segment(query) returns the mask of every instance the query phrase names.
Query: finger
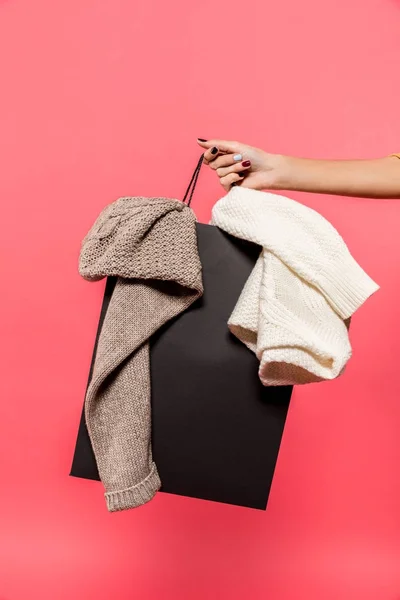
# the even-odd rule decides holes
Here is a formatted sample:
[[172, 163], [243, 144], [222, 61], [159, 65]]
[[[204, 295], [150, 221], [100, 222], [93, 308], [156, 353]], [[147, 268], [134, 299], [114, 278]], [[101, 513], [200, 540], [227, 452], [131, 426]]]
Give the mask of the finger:
[[237, 164], [236, 164], [229, 167], [221, 168], [217, 168], [216, 172], [219, 177], [222, 178], [232, 173], [241, 173], [247, 171], [251, 169], [251, 162], [249, 161], [243, 161]]
[[217, 147], [221, 153], [230, 153], [235, 154], [240, 152], [243, 148], [243, 144], [238, 143], [240, 142], [216, 139], [208, 140], [204, 141], [198, 138], [197, 143], [203, 148], [207, 150], [211, 149], [213, 147]]
[[235, 154], [228, 154], [218, 155], [212, 162], [209, 166], [215, 170], [222, 168], [229, 167], [236, 164], [239, 164], [245, 160], [243, 154], [239, 153]]
[[243, 180], [243, 176], [237, 173], [232, 173], [220, 179], [220, 182], [223, 188], [227, 191], [229, 191], [232, 186], [233, 185]]
[[211, 163], [218, 157], [219, 153], [219, 148], [216, 146], [212, 146], [211, 148], [207, 150], [204, 154], [204, 161], [207, 165]]

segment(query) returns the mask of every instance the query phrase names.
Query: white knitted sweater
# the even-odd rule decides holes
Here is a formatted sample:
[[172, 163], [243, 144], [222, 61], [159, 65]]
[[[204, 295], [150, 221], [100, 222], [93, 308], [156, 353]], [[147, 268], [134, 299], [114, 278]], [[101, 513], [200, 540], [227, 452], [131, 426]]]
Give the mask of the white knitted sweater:
[[346, 321], [379, 287], [354, 260], [343, 240], [331, 224], [315, 211], [293, 200], [274, 194], [234, 187], [213, 207], [211, 223], [237, 238], [245, 239], [262, 247], [260, 256], [246, 284], [228, 323], [231, 332], [254, 352], [260, 361], [259, 375], [263, 385], [281, 385], [302, 384], [333, 379], [342, 373], [351, 355], [351, 348]]

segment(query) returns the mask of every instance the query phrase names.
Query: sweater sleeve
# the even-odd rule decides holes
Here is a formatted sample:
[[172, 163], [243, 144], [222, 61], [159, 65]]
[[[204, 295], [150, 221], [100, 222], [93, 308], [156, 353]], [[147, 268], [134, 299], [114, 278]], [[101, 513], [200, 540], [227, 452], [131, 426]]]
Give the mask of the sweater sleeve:
[[349, 252], [347, 255], [343, 262], [339, 260], [328, 263], [318, 275], [316, 279], [317, 285], [336, 313], [344, 320], [348, 318], [356, 312], [367, 299], [380, 289], [379, 287], [359, 265]]

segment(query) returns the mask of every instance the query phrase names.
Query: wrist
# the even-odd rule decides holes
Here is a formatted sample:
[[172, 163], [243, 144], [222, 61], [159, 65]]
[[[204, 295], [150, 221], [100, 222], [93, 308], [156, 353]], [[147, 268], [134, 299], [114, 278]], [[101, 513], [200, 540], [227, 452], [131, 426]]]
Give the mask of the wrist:
[[289, 156], [281, 156], [280, 165], [278, 170], [277, 185], [279, 190], [298, 191], [308, 191], [312, 192], [317, 190], [319, 179], [318, 174], [318, 161]]
[[294, 168], [293, 159], [291, 157], [283, 155], [269, 155], [267, 158], [268, 167], [266, 171], [266, 178], [268, 179], [268, 183], [267, 187], [274, 190], [289, 190], [293, 189], [294, 173]]

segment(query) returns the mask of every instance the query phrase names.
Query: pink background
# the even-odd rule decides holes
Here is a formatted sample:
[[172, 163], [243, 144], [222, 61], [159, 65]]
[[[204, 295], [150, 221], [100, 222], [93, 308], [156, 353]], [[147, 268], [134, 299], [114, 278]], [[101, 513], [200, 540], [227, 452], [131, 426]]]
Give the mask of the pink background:
[[[80, 281], [76, 268], [80, 241], [103, 206], [121, 195], [162, 194], [181, 197], [199, 154], [194, 138], [217, 136], [236, 139], [274, 151], [320, 157], [370, 157], [400, 150], [400, 2], [393, 0], [291, 0], [244, 2], [226, 0], [134, 2], [130, 0], [0, 0], [1, 93], [0, 98], [1, 295], [0, 464], [0, 600], [154, 600], [252, 599], [291, 600], [398, 600], [400, 596], [400, 392], [398, 331], [400, 318], [400, 203], [292, 195], [323, 213], [340, 230], [355, 256], [383, 288], [355, 317], [351, 333], [355, 355], [344, 377], [333, 383], [296, 390], [286, 429], [267, 513], [160, 494], [145, 508], [115, 515], [107, 514], [100, 484], [68, 478], [103, 288]], [[200, 219], [205, 221], [222, 190], [210, 172], [204, 172], [193, 205]]]

